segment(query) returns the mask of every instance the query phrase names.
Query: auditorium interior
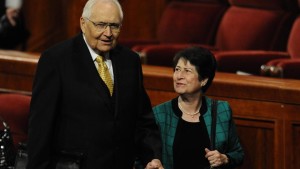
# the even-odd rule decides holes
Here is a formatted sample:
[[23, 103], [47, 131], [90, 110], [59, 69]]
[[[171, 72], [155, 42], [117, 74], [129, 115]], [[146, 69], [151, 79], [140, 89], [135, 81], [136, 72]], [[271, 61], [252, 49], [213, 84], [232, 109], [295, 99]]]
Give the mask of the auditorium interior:
[[[245, 152], [244, 164], [237, 169], [279, 169], [300, 168], [300, 116], [300, 0], [120, 0], [124, 13], [124, 18], [119, 39], [119, 44], [126, 46], [139, 54], [141, 59], [144, 77], [144, 84], [153, 106], [176, 97], [172, 82], [172, 58], [176, 52], [190, 46], [200, 46], [210, 49], [215, 55], [218, 65], [216, 76], [212, 85], [206, 94], [213, 98], [228, 101], [232, 107], [233, 115], [241, 142]], [[28, 119], [32, 85], [37, 63], [41, 52], [59, 42], [72, 37], [80, 32], [79, 19], [86, 0], [24, 0], [22, 11], [30, 35], [26, 41], [15, 48], [10, 50], [0, 49], [0, 114], [10, 125], [15, 145], [27, 139]]]

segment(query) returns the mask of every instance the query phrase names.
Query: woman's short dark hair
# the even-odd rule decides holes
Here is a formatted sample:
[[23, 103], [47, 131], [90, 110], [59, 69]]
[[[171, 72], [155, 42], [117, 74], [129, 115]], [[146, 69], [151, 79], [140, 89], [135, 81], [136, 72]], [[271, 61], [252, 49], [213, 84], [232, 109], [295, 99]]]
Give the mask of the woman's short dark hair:
[[208, 78], [207, 84], [202, 87], [202, 92], [205, 93], [206, 91], [210, 86], [214, 78], [216, 69], [217, 69], [217, 65], [215, 57], [213, 53], [209, 50], [205, 48], [199, 47], [189, 47], [176, 53], [173, 59], [173, 66], [174, 70], [180, 58], [182, 58], [185, 60], [190, 62], [190, 64], [194, 65], [199, 75], [199, 81], [204, 80], [202, 79]]

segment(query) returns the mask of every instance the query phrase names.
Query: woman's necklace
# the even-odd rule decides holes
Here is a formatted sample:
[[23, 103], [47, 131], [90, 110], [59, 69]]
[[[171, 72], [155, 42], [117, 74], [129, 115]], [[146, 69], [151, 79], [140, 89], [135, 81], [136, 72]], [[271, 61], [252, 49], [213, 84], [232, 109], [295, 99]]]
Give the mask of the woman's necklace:
[[178, 100], [178, 105], [180, 110], [185, 114], [186, 114], [192, 117], [193, 119], [195, 116], [196, 115], [200, 112], [201, 105], [202, 107], [202, 101], [197, 111], [193, 113], [190, 113], [184, 110], [179, 101]]

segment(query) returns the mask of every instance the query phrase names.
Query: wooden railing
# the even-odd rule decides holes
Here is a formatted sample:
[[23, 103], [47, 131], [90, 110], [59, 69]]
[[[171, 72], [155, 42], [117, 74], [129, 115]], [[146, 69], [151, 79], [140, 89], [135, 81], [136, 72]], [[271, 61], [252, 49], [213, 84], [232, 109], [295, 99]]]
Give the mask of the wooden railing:
[[[225, 100], [229, 102], [232, 108], [240, 139], [246, 154], [243, 166], [239, 169], [281, 169], [300, 168], [300, 156], [297, 155], [300, 150], [300, 81], [296, 80], [279, 79], [250, 76], [243, 76], [225, 73], [217, 73], [213, 83], [207, 93], [208, 96], [217, 99]], [[39, 55], [35, 53], [25, 53], [10, 51], [0, 51], [0, 92], [19, 92], [30, 95], [32, 83]], [[153, 106], [178, 96], [173, 90], [172, 75], [172, 68], [143, 65], [144, 79], [144, 83], [151, 100]]]
[[24, 93], [30, 94], [32, 86], [32, 83], [36, 68], [37, 62], [39, 57], [39, 53], [34, 53], [14, 51], [0, 50], [0, 92], [7, 91], [18, 91]]

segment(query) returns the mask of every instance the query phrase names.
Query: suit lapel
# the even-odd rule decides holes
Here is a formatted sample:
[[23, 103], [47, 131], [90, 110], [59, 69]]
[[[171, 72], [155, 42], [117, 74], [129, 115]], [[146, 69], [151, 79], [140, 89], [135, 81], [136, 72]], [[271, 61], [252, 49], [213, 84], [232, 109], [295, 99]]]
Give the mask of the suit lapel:
[[114, 49], [110, 52], [110, 60], [111, 58], [114, 74], [114, 87], [113, 91], [114, 90], [113, 96], [115, 103], [115, 107], [114, 105], [115, 111], [114, 109], [114, 114], [115, 118], [117, 116], [117, 112], [120, 112], [118, 111], [119, 105], [119, 98], [118, 100], [120, 92], [118, 91], [119, 87], [118, 88], [119, 84], [118, 80], [119, 74], [119, 66], [117, 66], [118, 64], [118, 60], [117, 58], [119, 55], [120, 54], [118, 50]]
[[107, 87], [99, 75], [92, 59], [87, 46], [86, 45], [81, 34], [76, 38], [75, 37], [74, 53], [76, 64], [78, 64], [78, 69], [81, 69], [78, 71], [80, 78], [81, 78], [87, 81], [95, 90], [95, 94], [98, 94], [105, 104], [111, 111], [112, 109], [112, 101]]

